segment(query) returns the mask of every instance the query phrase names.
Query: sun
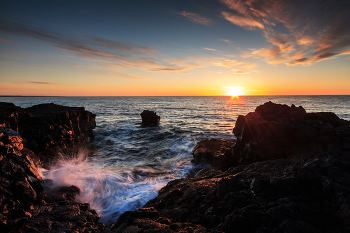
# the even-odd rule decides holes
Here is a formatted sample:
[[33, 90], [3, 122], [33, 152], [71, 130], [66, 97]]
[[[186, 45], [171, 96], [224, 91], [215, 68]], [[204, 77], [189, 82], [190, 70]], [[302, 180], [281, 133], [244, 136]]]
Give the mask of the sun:
[[243, 87], [235, 86], [229, 86], [231, 87], [226, 87], [224, 88], [228, 91], [226, 91], [226, 95], [233, 97], [237, 97], [243, 95], [244, 95], [244, 89]]

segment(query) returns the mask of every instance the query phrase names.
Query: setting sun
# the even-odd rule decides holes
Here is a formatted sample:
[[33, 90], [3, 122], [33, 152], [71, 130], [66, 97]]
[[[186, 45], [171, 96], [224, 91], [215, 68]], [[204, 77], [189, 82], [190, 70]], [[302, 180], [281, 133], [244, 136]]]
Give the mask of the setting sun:
[[224, 88], [228, 91], [226, 91], [226, 95], [230, 96], [235, 97], [239, 96], [244, 95], [244, 89], [243, 87], [233, 86], [229, 86], [231, 87], [226, 87]]

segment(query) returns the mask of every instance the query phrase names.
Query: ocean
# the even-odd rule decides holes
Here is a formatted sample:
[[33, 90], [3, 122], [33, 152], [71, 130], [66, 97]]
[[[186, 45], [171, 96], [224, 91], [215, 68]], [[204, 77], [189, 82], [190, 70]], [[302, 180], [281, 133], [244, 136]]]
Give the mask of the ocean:
[[[232, 130], [238, 115], [244, 115], [254, 110], [257, 106], [269, 101], [282, 104], [302, 106], [309, 112], [333, 112], [343, 119], [350, 120], [350, 96], [243, 96], [238, 98], [230, 97], [0, 97], [1, 102], [11, 102], [21, 107], [27, 107], [42, 103], [52, 103], [74, 107], [83, 106], [87, 110], [97, 115], [96, 120], [97, 126], [94, 131], [93, 151], [89, 152], [87, 148], [81, 148], [80, 152], [73, 158], [60, 160], [57, 164], [51, 165], [49, 170], [41, 169], [44, 179], [52, 179], [55, 185], [75, 185], [81, 189], [81, 194], [77, 197], [80, 202], [88, 202], [101, 216], [101, 223], [112, 224], [123, 212], [140, 208], [149, 200], [157, 196], [157, 192], [171, 180], [186, 177], [195, 167], [191, 162], [192, 156], [191, 152], [196, 143], [203, 139], [212, 138], [235, 139]], [[140, 113], [144, 110], [153, 110], [162, 118], [158, 127], [142, 127]]]

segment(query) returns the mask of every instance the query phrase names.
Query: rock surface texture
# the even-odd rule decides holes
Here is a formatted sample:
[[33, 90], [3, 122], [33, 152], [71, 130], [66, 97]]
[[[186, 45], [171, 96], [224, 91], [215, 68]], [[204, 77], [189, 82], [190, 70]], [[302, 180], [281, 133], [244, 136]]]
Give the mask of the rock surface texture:
[[[0, 102], [0, 128], [10, 128], [22, 135], [24, 147], [31, 149], [42, 159], [47, 160], [47, 155], [50, 150], [60, 149], [64, 149], [78, 143], [83, 143], [89, 141], [93, 136], [93, 130], [96, 126], [95, 118], [96, 116], [90, 112], [86, 111], [84, 107], [70, 107], [58, 105], [52, 103], [48, 104], [41, 104], [26, 108], [22, 108], [10, 103]], [[45, 156], [41, 155], [45, 152]]]
[[141, 115], [142, 121], [142, 125], [145, 126], [157, 126], [159, 124], [160, 120], [160, 116], [157, 115], [156, 112], [147, 110], [145, 110], [139, 115]]
[[237, 138], [237, 144], [231, 149], [231, 168], [219, 170], [211, 170], [198, 177], [175, 180], [170, 182], [159, 191], [158, 197], [149, 201], [142, 209], [125, 213], [120, 217], [112, 228], [113, 232], [196, 232], [297, 232], [325, 232], [350, 232], [350, 122], [339, 119], [334, 113], [308, 113], [301, 107], [282, 105], [269, 102], [257, 107], [256, 111], [243, 116], [238, 117], [234, 131]]
[[95, 232], [102, 231], [105, 227], [103, 224], [97, 223], [100, 217], [95, 211], [90, 209], [88, 204], [75, 203], [75, 197], [80, 191], [77, 187], [73, 186], [69, 187], [61, 187], [53, 189], [48, 192], [44, 190], [42, 178], [38, 169], [33, 161], [34, 153], [23, 147], [22, 139], [18, 132], [8, 128], [2, 128], [0, 131], [0, 232]]

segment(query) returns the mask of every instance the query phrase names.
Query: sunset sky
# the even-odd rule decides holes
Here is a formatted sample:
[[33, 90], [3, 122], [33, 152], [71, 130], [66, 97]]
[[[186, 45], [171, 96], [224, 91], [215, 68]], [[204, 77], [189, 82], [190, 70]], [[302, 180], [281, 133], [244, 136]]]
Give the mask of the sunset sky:
[[126, 96], [181, 96], [241, 94], [250, 95], [330, 95], [350, 94], [350, 0], [250, 0], [186, 1], [182, 0], [98, 1], [8, 1], [0, 0], [0, 95]]

